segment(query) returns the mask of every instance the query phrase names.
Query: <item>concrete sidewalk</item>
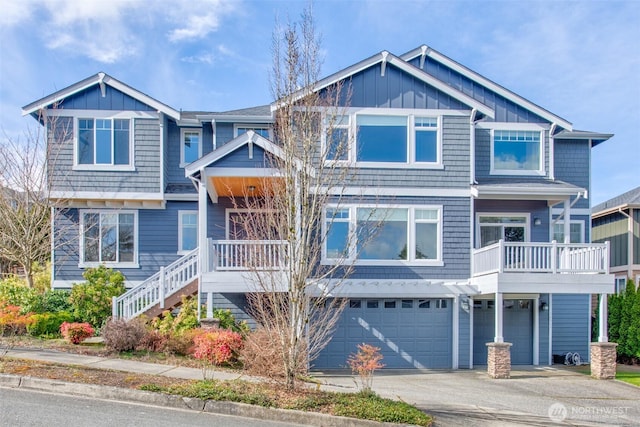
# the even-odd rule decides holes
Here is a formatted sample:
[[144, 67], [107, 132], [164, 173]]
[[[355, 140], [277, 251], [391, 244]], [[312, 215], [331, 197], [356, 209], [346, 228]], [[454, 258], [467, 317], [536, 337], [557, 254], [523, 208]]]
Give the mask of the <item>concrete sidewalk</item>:
[[[640, 425], [640, 388], [617, 381], [594, 380], [588, 376], [563, 367], [514, 367], [511, 380], [491, 380], [484, 370], [430, 371], [383, 371], [375, 376], [372, 389], [379, 395], [408, 402], [435, 416], [437, 426], [474, 426], [547, 425], [555, 423], [562, 425]], [[13, 349], [7, 354], [12, 357], [131, 372], [159, 375], [176, 378], [202, 379], [202, 371], [198, 369], [120, 359], [73, 354], [50, 350], [26, 349]], [[337, 372], [314, 372], [314, 377], [320, 381], [323, 389], [332, 391], [357, 392], [357, 386], [352, 375], [347, 371]], [[221, 370], [215, 372], [214, 379], [232, 379], [259, 380], [245, 375]]]

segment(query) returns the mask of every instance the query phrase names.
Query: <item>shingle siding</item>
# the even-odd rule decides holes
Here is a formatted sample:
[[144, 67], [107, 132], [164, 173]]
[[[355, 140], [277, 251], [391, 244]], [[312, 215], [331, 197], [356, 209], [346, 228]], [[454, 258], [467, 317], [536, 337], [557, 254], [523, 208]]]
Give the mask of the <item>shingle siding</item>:
[[[590, 141], [554, 139], [554, 145], [555, 180], [556, 179], [569, 183], [585, 189], [590, 190]], [[588, 209], [590, 203], [588, 199], [582, 198], [572, 207], [575, 209]]]

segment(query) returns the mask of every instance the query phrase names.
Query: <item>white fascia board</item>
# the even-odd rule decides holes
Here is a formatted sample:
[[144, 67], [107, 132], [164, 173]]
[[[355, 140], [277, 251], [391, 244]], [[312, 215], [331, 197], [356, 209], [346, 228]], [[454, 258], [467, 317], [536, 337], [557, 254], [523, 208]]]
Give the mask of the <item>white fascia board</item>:
[[474, 186], [471, 193], [477, 198], [484, 198], [487, 196], [499, 198], [502, 196], [504, 197], [515, 196], [525, 196], [546, 198], [549, 197], [558, 197], [567, 198], [587, 190], [580, 188], [551, 188], [543, 186], [539, 187], [508, 187], [483, 185], [481, 186]]
[[161, 193], [149, 193], [127, 192], [104, 192], [82, 191], [51, 191], [49, 195], [49, 199], [73, 199], [96, 200], [141, 200], [162, 201], [165, 196]]
[[440, 188], [422, 188], [400, 187], [343, 187], [337, 186], [332, 188], [324, 187], [319, 187], [317, 190], [323, 194], [327, 193], [331, 195], [358, 196], [388, 196], [409, 197], [413, 196], [428, 197], [460, 197], [469, 198], [472, 194], [469, 188], [452, 189]]
[[80, 92], [88, 88], [98, 84], [106, 84], [157, 110], [176, 120], [180, 119], [180, 112], [133, 88], [102, 72], [95, 75], [32, 103], [22, 108], [23, 115], [32, 114], [54, 103], [61, 101], [70, 96]]
[[166, 193], [164, 196], [164, 200], [169, 201], [198, 201], [198, 195], [196, 194]]
[[238, 115], [225, 115], [208, 114], [204, 115], [196, 115], [196, 119], [202, 122], [209, 122], [212, 120], [223, 123], [224, 122], [232, 122], [253, 123], [273, 123], [274, 121], [273, 116], [260, 116]]
[[[471, 97], [444, 83], [420, 69], [409, 64], [400, 58], [388, 52], [384, 51], [375, 55], [321, 80], [312, 88], [311, 92], [316, 92], [334, 84], [361, 71], [384, 61], [393, 65], [405, 72], [422, 81], [447, 94], [453, 98], [481, 112], [487, 116], [493, 118], [494, 116], [494, 110], [483, 104]], [[292, 96], [293, 103], [309, 92], [302, 90]], [[270, 106], [272, 111], [276, 110], [283, 104], [277, 101]]]
[[400, 56], [407, 62], [423, 54], [423, 50], [427, 56], [439, 62], [475, 82], [532, 112], [568, 130], [573, 130], [572, 123], [554, 114], [516, 94], [468, 68], [433, 49], [425, 45]]
[[461, 295], [473, 295], [478, 291], [466, 281], [457, 282], [449, 280], [432, 279], [404, 280], [356, 279], [334, 280], [328, 279], [310, 286], [310, 293], [317, 295], [328, 291], [331, 296], [344, 297], [377, 298], [391, 298], [395, 297], [416, 298], [432, 297], [451, 298]]

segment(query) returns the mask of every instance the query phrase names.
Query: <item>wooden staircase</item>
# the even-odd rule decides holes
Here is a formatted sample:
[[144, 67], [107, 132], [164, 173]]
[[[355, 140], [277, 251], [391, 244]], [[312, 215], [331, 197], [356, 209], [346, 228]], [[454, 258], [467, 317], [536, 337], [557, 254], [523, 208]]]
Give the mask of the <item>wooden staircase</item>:
[[198, 286], [200, 273], [199, 250], [195, 249], [167, 266], [161, 268], [159, 272], [153, 275], [137, 286], [118, 297], [113, 297], [112, 306], [112, 317], [117, 318], [130, 319], [143, 314], [154, 317], [165, 310], [180, 306], [182, 295], [194, 295], [198, 293]]

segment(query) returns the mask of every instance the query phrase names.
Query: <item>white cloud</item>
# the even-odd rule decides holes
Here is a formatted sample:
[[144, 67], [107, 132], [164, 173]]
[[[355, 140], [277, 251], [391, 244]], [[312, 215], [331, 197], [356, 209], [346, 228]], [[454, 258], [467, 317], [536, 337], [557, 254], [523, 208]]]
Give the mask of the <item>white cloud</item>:
[[30, 18], [32, 10], [33, 3], [22, 0], [4, 0], [2, 4], [2, 12], [0, 15], [0, 26], [5, 27], [15, 26]]
[[182, 2], [177, 4], [177, 9], [172, 13], [174, 20], [180, 24], [177, 28], [170, 30], [168, 34], [168, 39], [172, 42], [178, 42], [202, 39], [219, 29], [221, 18], [236, 10], [237, 2], [226, 0], [208, 0], [202, 1], [196, 5], [191, 2]]
[[213, 54], [211, 53], [202, 53], [202, 54], [190, 56], [182, 57], [181, 60], [183, 62], [195, 64], [200, 63], [207, 64], [211, 64], [213, 63], [215, 58]]

